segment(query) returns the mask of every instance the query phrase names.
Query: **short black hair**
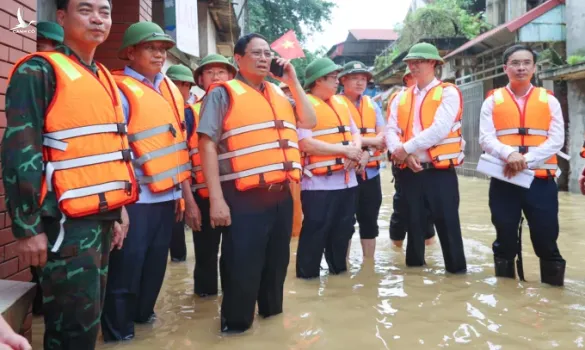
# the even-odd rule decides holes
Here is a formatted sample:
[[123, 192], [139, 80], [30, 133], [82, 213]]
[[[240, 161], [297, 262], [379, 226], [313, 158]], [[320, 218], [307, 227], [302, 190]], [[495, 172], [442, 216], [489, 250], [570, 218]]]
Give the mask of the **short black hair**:
[[[57, 10], [67, 10], [68, 4], [69, 4], [69, 0], [55, 0], [56, 4]], [[110, 7], [112, 7], [112, 0], [108, 0]]]
[[251, 40], [255, 39], [253, 38], [258, 38], [268, 42], [268, 41], [265, 37], [260, 34], [256, 33], [251, 33], [246, 35], [239, 38], [234, 47], [234, 55], [239, 54], [237, 55], [243, 56], [247, 47]]
[[503, 54], [503, 64], [507, 64], [510, 57], [510, 56], [519, 51], [527, 51], [531, 53], [532, 54], [534, 63], [536, 63], [537, 59], [537, 54], [533, 49], [528, 46], [520, 44], [518, 44], [512, 46], [505, 50]]

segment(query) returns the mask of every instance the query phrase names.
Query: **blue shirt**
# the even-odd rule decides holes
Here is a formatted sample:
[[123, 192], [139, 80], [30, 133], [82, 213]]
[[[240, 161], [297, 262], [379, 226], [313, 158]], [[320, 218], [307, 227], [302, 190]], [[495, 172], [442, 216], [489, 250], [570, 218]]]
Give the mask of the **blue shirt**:
[[191, 136], [194, 130], [195, 118], [192, 110], [190, 107], [186, 107], [185, 110], [185, 120], [187, 131], [187, 138], [188, 140]]
[[[179, 198], [182, 198], [182, 193], [180, 189], [176, 190], [172, 189], [161, 193], [156, 193], [151, 192], [147, 185], [140, 185], [140, 191], [138, 203], [146, 204], [164, 202], [169, 201], [173, 201]], [[156, 91], [160, 93], [160, 85], [164, 78], [163, 73], [158, 73], [155, 77], [154, 85], [145, 77], [129, 67], [127, 65], [124, 69], [124, 74], [138, 80], [146, 85], [153, 87]], [[130, 111], [130, 105], [127, 98], [124, 93], [120, 90], [121, 101], [126, 123], [127, 125], [129, 123]], [[135, 172], [137, 178], [144, 175], [142, 168], [134, 166]], [[131, 156], [134, 160], [134, 155]]]
[[[379, 106], [375, 103], [373, 103], [376, 115], [376, 127], [385, 127], [385, 120], [382, 112]], [[374, 177], [379, 175], [379, 169], [373, 168], [366, 168], [366, 173], [367, 179], [370, 179]], [[360, 109], [361, 96], [355, 104], [355, 105], [358, 110]], [[360, 116], [353, 116], [355, 118]]]

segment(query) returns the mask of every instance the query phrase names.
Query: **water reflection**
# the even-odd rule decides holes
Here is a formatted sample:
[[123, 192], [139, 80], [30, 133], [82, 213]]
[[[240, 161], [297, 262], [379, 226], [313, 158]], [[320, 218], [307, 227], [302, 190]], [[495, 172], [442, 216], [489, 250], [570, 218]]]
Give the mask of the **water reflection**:
[[[491, 245], [496, 233], [491, 225], [487, 199], [488, 183], [483, 180], [460, 177], [461, 201], [460, 213], [469, 273], [462, 276], [445, 275], [443, 259], [438, 242], [426, 250], [427, 266], [420, 268], [406, 268], [404, 251], [392, 249], [388, 235], [388, 222], [391, 211], [393, 189], [390, 172], [384, 171], [383, 176], [385, 195], [379, 223], [381, 230], [374, 262], [362, 262], [358, 234], [354, 236], [347, 275], [329, 276], [325, 269], [320, 279], [313, 281], [298, 280], [294, 276], [296, 241], [291, 245], [292, 256], [285, 288], [285, 314], [269, 319], [257, 319], [249, 332], [240, 336], [222, 337], [218, 331], [220, 298], [203, 299], [194, 297], [192, 275], [193, 263], [192, 248], [187, 263], [169, 263], [166, 279], [156, 310], [159, 318], [154, 325], [137, 325], [136, 339], [130, 342], [111, 345], [100, 344], [100, 349], [140, 350], [147, 349], [258, 349], [262, 347], [273, 349], [432, 349], [444, 348], [515, 349], [583, 348], [585, 344], [585, 273], [584, 264], [585, 232], [584, 197], [564, 193], [560, 194], [561, 226], [559, 246], [563, 255], [568, 262], [565, 289], [560, 289], [540, 284], [539, 266], [529, 241], [525, 241], [524, 252], [526, 282], [493, 278]], [[42, 320], [37, 318], [33, 327], [35, 349], [41, 349]]]

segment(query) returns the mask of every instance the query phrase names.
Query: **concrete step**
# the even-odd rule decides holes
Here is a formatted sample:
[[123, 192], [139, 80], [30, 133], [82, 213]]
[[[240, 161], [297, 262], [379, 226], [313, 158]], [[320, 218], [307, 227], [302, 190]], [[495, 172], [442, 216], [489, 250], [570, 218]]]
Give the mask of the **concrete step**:
[[20, 333], [22, 325], [28, 312], [35, 295], [35, 284], [29, 282], [25, 282], [5, 280], [0, 280], [0, 313], [15, 332]]

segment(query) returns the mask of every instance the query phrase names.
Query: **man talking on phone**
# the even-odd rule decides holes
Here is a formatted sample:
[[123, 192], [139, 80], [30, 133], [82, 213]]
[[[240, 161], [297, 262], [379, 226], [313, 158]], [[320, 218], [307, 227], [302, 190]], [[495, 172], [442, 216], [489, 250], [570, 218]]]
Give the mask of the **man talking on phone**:
[[[301, 176], [301, 164], [296, 127], [310, 129], [316, 125], [316, 115], [297, 78], [294, 67], [286, 60], [274, 57], [267, 40], [259, 34], [251, 33], [239, 39], [234, 48], [234, 57], [240, 70], [235, 79], [212, 85], [202, 105], [199, 125], [197, 129], [203, 171], [209, 192], [210, 206], [210, 219], [212, 227], [223, 226], [220, 268], [223, 297], [221, 311], [221, 332], [242, 333], [252, 326], [257, 301], [260, 315], [266, 318], [282, 312], [284, 283], [289, 262], [289, 252], [293, 215], [293, 202], [288, 183], [299, 183]], [[293, 100], [288, 99], [276, 85], [264, 81], [269, 75], [290, 86]], [[269, 72], [273, 60], [283, 67], [283, 74], [280, 78]]]

